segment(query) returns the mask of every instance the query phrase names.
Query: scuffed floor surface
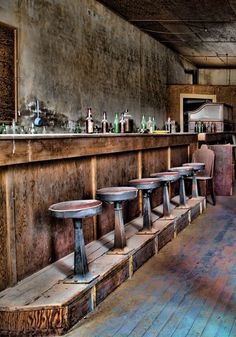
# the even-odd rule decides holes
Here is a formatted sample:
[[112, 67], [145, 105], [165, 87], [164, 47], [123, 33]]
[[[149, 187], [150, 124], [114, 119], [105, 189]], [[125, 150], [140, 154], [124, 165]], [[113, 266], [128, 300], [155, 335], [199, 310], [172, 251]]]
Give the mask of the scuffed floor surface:
[[133, 278], [121, 286], [112, 294], [92, 313], [73, 328], [66, 336], [71, 337], [136, 337], [140, 336], [147, 337], [198, 337], [236, 337], [236, 196], [231, 197], [218, 197], [216, 207], [208, 205], [207, 211], [180, 233], [178, 237], [166, 246], [134, 274]]

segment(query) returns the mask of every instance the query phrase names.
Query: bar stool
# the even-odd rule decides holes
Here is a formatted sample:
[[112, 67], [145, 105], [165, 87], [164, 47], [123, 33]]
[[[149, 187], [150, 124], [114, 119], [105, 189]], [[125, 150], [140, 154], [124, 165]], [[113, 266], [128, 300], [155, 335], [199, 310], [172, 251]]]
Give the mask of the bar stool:
[[188, 166], [192, 167], [193, 171], [192, 176], [192, 198], [197, 198], [199, 196], [198, 189], [197, 180], [196, 176], [197, 172], [203, 171], [205, 167], [205, 164], [203, 163], [191, 162], [193, 163], [184, 163], [183, 166]]
[[82, 225], [82, 219], [88, 217], [94, 216], [102, 212], [102, 202], [97, 200], [72, 200], [74, 201], [69, 201], [57, 203], [50, 206], [49, 210], [54, 217], [59, 218], [69, 218], [73, 219], [74, 229], [74, 275], [72, 281], [79, 283], [90, 283], [94, 279], [98, 277], [98, 275], [92, 275], [89, 271], [86, 254], [85, 247], [84, 237]]
[[141, 234], [153, 234], [152, 225], [152, 218], [151, 209], [150, 196], [154, 189], [156, 189], [162, 185], [161, 179], [159, 178], [143, 178], [139, 179], [134, 179], [129, 181], [129, 185], [136, 187], [138, 190], [142, 190], [143, 202], [143, 227], [141, 231], [138, 232]]
[[107, 187], [109, 188], [104, 188], [97, 190], [96, 194], [96, 198], [108, 203], [114, 204], [115, 218], [114, 246], [114, 249], [108, 253], [119, 254], [126, 254], [130, 251], [126, 246], [126, 240], [125, 233], [123, 216], [122, 207], [122, 202], [124, 201], [131, 200], [137, 197], [137, 189], [133, 187]]
[[180, 176], [179, 180], [180, 184], [179, 189], [179, 207], [182, 208], [187, 208], [187, 201], [185, 187], [185, 183], [184, 178], [192, 175], [193, 173], [193, 168], [190, 166], [182, 166], [178, 167], [173, 167], [168, 170], [171, 171], [178, 172]]
[[168, 188], [169, 183], [173, 182], [178, 180], [180, 176], [178, 172], [158, 172], [160, 173], [155, 173], [151, 174], [151, 177], [155, 177], [160, 178], [163, 184], [163, 217], [159, 219], [161, 220], [162, 218], [163, 220], [168, 219], [174, 219], [173, 215], [172, 215], [170, 203]]

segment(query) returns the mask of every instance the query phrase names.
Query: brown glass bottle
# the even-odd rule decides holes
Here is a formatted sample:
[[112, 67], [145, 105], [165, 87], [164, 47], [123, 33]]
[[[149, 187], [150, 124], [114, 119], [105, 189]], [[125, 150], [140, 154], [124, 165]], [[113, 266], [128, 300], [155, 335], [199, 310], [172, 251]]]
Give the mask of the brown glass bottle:
[[109, 129], [109, 126], [107, 118], [107, 114], [104, 110], [103, 114], [103, 118], [101, 122], [101, 125], [102, 133], [108, 133]]
[[91, 108], [88, 108], [88, 111], [86, 119], [86, 133], [93, 133], [94, 129], [93, 131], [94, 127], [94, 122], [92, 116]]

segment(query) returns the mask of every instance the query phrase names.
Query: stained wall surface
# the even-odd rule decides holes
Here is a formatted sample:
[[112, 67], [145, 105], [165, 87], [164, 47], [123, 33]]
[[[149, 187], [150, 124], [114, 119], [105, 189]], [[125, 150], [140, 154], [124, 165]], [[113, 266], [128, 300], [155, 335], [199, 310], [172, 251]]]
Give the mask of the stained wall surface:
[[101, 120], [103, 110], [108, 111], [108, 118], [112, 122], [116, 111], [120, 112], [128, 108], [138, 125], [142, 114], [155, 116], [160, 128], [165, 120], [166, 104], [166, 83], [177, 83], [182, 84], [189, 83], [189, 79], [183, 69], [193, 67], [177, 55], [106, 8], [98, 2], [93, 0], [69, 0], [65, 1], [43, 0], [2, 0], [0, 8], [0, 21], [18, 29], [18, 109], [21, 115], [17, 117], [21, 123], [30, 124], [35, 117], [33, 112], [28, 105], [37, 97], [40, 102], [40, 106], [49, 126], [67, 127], [68, 120], [75, 121], [85, 116], [87, 107], [92, 107], [94, 120]]

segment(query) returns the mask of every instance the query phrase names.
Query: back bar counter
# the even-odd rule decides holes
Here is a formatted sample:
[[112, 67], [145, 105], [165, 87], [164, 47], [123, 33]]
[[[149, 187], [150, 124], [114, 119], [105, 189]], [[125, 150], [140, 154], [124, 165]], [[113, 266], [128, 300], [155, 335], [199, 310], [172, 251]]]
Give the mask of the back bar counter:
[[[0, 223], [0, 244], [1, 248], [0, 261], [0, 290], [5, 289], [73, 251], [73, 226], [70, 220], [59, 220], [51, 217], [48, 208], [51, 204], [68, 200], [94, 198], [97, 189], [110, 186], [126, 186], [129, 180], [136, 178], [149, 177], [151, 173], [165, 170], [172, 166], [178, 166], [187, 161], [192, 151], [197, 148], [197, 134], [178, 134], [162, 135], [141, 134], [69, 135], [6, 135], [0, 137], [0, 168], [1, 172], [0, 181], [1, 208]], [[114, 224], [114, 217], [108, 204], [97, 218], [84, 219], [84, 229], [86, 244], [113, 230]], [[140, 211], [140, 199], [136, 199], [125, 206], [124, 213], [126, 223], [138, 215]], [[161, 202], [160, 194], [153, 195], [153, 208]]]

